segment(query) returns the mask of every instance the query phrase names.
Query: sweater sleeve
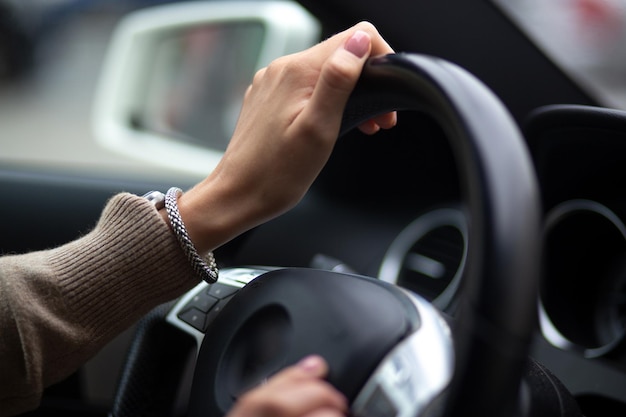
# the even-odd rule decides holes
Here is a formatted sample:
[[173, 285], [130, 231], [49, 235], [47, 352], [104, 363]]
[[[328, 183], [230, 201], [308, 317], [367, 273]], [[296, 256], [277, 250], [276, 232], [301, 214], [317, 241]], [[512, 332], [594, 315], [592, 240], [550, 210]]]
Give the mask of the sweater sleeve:
[[69, 376], [108, 342], [157, 305], [180, 295], [198, 283], [172, 232], [151, 204], [144, 199], [130, 194], [119, 194], [108, 202], [95, 228], [83, 237], [58, 248], [21, 255], [0, 257], [0, 416], [12, 415], [37, 407], [44, 388]]

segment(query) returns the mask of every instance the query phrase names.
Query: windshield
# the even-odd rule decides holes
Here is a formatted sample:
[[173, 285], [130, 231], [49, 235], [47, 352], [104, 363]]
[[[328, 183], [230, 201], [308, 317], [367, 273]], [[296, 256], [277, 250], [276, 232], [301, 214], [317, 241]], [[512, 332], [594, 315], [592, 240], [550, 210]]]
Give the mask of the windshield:
[[492, 0], [503, 9], [552, 60], [566, 72], [600, 104], [606, 106], [626, 109], [626, 2], [622, 0]]

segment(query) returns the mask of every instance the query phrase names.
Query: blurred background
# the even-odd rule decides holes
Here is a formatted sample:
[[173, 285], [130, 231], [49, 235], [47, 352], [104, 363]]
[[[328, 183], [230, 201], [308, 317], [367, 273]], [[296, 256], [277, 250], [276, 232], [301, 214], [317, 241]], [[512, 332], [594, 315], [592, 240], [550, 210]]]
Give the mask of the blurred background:
[[[122, 16], [136, 9], [169, 2], [156, 0], [0, 0], [0, 127], [0, 167], [24, 166], [105, 176], [143, 178], [168, 178], [179, 182], [192, 183], [199, 179], [194, 175], [131, 158], [101, 147], [93, 138], [91, 122], [92, 103], [105, 51], [113, 29]], [[607, 107], [626, 108], [626, 2], [622, 0], [492, 0], [512, 17], [537, 44], [591, 94]]]
[[104, 148], [96, 142], [93, 136], [91, 118], [92, 104], [107, 46], [114, 28], [123, 16], [136, 9], [169, 2], [153, 0], [0, 0], [0, 127], [0, 167], [24, 166], [64, 172], [83, 172], [87, 175], [143, 179], [168, 178], [173, 182], [194, 183], [198, 178], [185, 173], [140, 161]]
[[535, 43], [576, 81], [607, 107], [626, 109], [626, 0], [493, 0], [512, 17]]

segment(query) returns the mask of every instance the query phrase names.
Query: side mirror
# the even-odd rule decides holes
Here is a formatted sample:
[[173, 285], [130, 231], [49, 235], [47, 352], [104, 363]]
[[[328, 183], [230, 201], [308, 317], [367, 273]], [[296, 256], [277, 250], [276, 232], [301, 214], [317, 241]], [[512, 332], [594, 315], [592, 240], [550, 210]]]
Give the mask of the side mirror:
[[94, 136], [104, 146], [127, 155], [195, 174], [206, 175], [217, 163], [225, 150], [235, 125], [245, 91], [256, 71], [278, 57], [305, 49], [319, 41], [321, 31], [319, 22], [297, 3], [289, 1], [260, 1], [254, 2], [222, 1], [204, 2], [171, 3], [130, 13], [119, 25], [113, 35], [96, 96], [93, 116]]

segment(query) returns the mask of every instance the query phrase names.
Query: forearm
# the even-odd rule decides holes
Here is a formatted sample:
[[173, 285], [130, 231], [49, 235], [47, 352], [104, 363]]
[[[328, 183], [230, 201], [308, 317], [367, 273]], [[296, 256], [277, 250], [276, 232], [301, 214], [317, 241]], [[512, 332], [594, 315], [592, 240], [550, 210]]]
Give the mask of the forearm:
[[0, 258], [0, 328], [2, 332], [0, 344], [0, 415], [11, 415], [37, 405], [43, 388], [68, 376], [105, 344], [155, 306], [179, 295], [198, 282], [172, 233], [153, 207], [146, 200], [126, 194], [114, 197], [105, 209], [99, 222], [94, 230], [80, 239], [56, 249], [28, 254]]

